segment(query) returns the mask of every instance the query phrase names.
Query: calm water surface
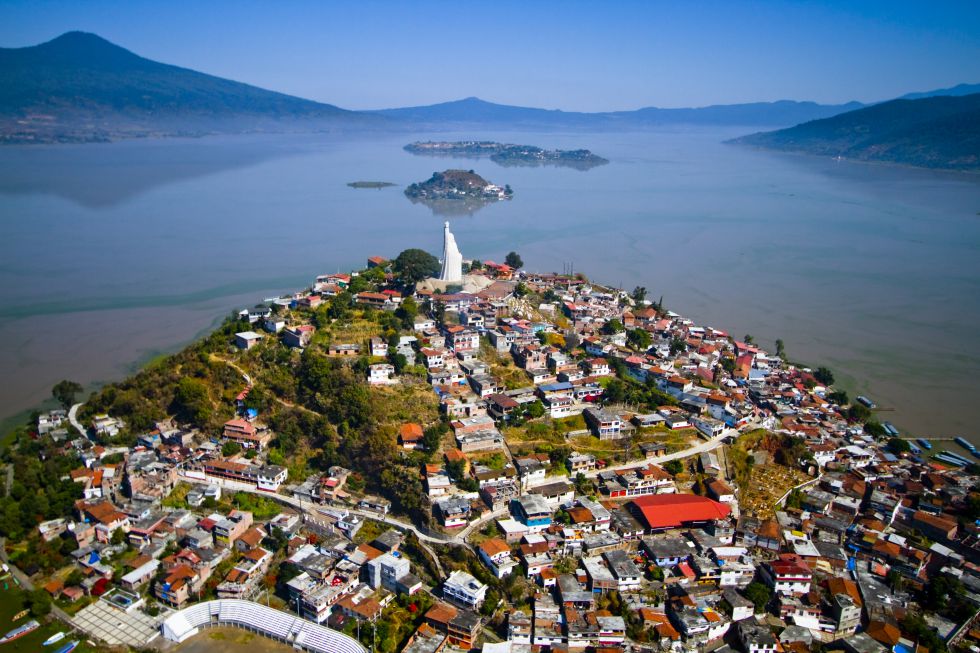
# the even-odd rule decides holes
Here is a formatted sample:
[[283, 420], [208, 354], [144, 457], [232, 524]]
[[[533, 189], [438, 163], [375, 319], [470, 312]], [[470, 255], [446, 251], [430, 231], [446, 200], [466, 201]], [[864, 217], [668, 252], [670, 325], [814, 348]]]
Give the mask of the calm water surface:
[[[766, 347], [782, 337], [792, 358], [830, 366], [849, 391], [868, 393], [886, 410], [881, 417], [919, 435], [975, 435], [980, 418], [976, 374], [980, 367], [980, 185], [978, 178], [767, 153], [722, 145], [721, 141], [746, 130], [700, 130], [631, 134], [478, 133], [355, 138], [286, 136], [128, 142], [117, 144], [0, 149], [0, 368], [4, 377], [0, 416], [10, 416], [45, 399], [55, 381], [67, 377], [92, 385], [120, 378], [154, 354], [174, 350], [208, 329], [231, 310], [309, 283], [316, 274], [362, 266], [367, 255], [392, 255], [413, 246], [439, 252], [443, 216], [405, 199], [400, 188], [446, 167], [472, 168], [494, 183], [511, 184], [515, 198], [451, 220], [464, 256], [500, 260], [511, 249], [519, 251], [530, 269], [560, 271], [567, 263], [601, 281], [627, 288], [642, 284], [671, 309], [739, 336], [749, 332]], [[553, 147], [591, 149], [612, 162], [586, 172], [565, 168], [503, 168], [489, 161], [422, 158], [405, 153], [400, 146], [417, 138], [483, 138]], [[351, 180], [392, 181], [400, 187], [372, 190], [347, 188]]]

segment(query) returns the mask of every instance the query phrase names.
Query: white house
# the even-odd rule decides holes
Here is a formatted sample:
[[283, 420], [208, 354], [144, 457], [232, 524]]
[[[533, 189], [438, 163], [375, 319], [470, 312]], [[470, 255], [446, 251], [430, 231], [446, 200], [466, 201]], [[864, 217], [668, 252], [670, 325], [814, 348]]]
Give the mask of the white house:
[[388, 363], [372, 364], [369, 367], [367, 380], [370, 385], [388, 385], [397, 383], [397, 379], [392, 378], [395, 373], [394, 366]]
[[485, 599], [488, 586], [482, 583], [465, 571], [457, 570], [452, 573], [443, 584], [443, 597], [461, 607], [477, 610], [481, 606]]
[[503, 578], [513, 572], [516, 562], [512, 559], [510, 547], [502, 540], [498, 538], [490, 538], [481, 543], [479, 547], [479, 555], [484, 564], [492, 571], [497, 578]]
[[286, 481], [288, 474], [286, 468], [274, 465], [266, 465], [259, 470], [257, 474], [256, 486], [260, 490], [277, 492], [282, 484]]
[[383, 339], [379, 337], [374, 337], [370, 339], [370, 355], [374, 357], [387, 357], [389, 348], [387, 342]]

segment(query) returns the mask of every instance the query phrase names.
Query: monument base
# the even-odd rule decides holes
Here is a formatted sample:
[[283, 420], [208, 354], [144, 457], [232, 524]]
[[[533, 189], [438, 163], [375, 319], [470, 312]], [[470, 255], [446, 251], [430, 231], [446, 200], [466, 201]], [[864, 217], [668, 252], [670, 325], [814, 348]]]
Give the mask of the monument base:
[[463, 275], [462, 282], [457, 282], [445, 281], [435, 278], [429, 278], [422, 281], [417, 284], [417, 290], [425, 290], [437, 293], [446, 293], [449, 288], [453, 287], [457, 287], [461, 288], [461, 292], [475, 294], [488, 287], [495, 282], [491, 279], [481, 275]]

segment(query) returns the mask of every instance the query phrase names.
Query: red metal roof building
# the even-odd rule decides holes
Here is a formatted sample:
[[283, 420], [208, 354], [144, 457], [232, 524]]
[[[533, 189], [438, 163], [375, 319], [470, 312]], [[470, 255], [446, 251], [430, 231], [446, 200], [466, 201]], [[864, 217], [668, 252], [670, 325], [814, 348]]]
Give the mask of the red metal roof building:
[[731, 511], [730, 507], [706, 497], [688, 494], [661, 494], [640, 497], [631, 502], [633, 511], [651, 531], [682, 527], [686, 525], [728, 518]]

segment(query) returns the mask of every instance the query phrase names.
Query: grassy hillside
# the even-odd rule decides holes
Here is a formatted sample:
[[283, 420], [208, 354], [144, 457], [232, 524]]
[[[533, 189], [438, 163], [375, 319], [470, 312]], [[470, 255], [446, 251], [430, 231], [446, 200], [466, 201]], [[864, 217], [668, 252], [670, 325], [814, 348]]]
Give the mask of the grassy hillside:
[[732, 142], [765, 148], [868, 161], [878, 161], [922, 167], [961, 170], [980, 170], [980, 93], [956, 97], [934, 97], [910, 100], [896, 100], [821, 120], [812, 121], [784, 130], [754, 134], [737, 139]]

